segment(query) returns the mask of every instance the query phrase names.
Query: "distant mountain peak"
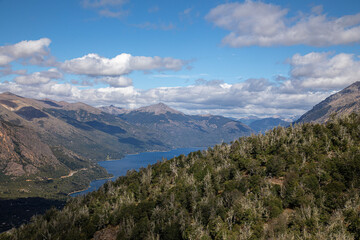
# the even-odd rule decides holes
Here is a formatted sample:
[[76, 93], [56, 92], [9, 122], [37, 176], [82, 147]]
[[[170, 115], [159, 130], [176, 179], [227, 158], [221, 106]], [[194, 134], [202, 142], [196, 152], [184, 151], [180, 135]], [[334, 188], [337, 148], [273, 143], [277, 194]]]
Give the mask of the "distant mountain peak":
[[116, 105], [112, 105], [108, 106], [103, 106], [98, 109], [102, 110], [102, 111], [110, 114], [117, 115], [127, 113], [130, 111], [130, 110], [115, 106]]
[[153, 113], [156, 115], [165, 114], [169, 112], [169, 113], [185, 115], [183, 113], [172, 108], [171, 108], [165, 104], [161, 102], [160, 103], [144, 107], [142, 107], [134, 111], [140, 112], [144, 112]]
[[16, 95], [10, 92], [4, 92], [1, 94], [8, 95]]
[[1, 95], [14, 96], [12, 97], [24, 98], [11, 92], [4, 92], [0, 94]]

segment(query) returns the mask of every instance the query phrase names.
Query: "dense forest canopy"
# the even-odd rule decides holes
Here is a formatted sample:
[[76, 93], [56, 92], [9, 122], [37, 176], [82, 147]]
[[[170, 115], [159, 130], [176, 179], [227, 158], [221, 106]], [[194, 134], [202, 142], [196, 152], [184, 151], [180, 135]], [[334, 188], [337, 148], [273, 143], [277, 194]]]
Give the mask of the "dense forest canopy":
[[345, 117], [334, 119], [324, 125], [307, 123], [288, 127], [279, 127], [262, 134], [241, 138], [231, 144], [218, 145], [205, 151], [192, 152], [187, 157], [183, 155], [142, 169], [138, 172], [130, 170], [126, 175], [106, 184], [97, 191], [84, 196], [71, 199], [63, 210], [49, 210], [45, 215], [34, 217], [31, 223], [0, 235], [0, 239], [83, 239], [100, 238], [106, 234], [121, 239], [360, 239], [360, 144], [360, 115], [352, 114]]

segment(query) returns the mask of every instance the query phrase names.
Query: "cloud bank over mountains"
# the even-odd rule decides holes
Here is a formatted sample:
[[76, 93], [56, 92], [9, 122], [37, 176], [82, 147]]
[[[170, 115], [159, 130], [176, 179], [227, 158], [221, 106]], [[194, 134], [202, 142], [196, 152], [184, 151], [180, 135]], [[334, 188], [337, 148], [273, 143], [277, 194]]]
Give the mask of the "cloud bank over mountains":
[[[88, 54], [82, 57], [67, 60], [62, 63], [56, 62], [47, 70], [29, 73], [17, 70], [12, 72], [12, 81], [4, 81], [0, 83], [0, 91], [10, 91], [20, 95], [38, 98], [51, 98], [59, 100], [76, 101], [82, 101], [94, 105], [102, 105], [115, 104], [125, 107], [138, 107], [159, 102], [165, 102], [187, 113], [198, 114], [210, 113], [227, 115], [229, 116], [273, 114], [283, 115], [290, 114], [300, 114], [335, 91], [340, 89], [359, 79], [360, 75], [360, 62], [357, 56], [343, 53], [337, 54], [326, 52], [314, 52], [304, 55], [296, 54], [286, 61], [289, 65], [289, 77], [283, 77], [278, 81], [272, 81], [268, 79], [249, 79], [231, 85], [220, 80], [211, 80], [200, 79], [193, 84], [179, 87], [162, 87], [145, 90], [134, 88], [128, 74], [134, 71], [177, 71], [187, 66], [188, 61], [172, 58], [133, 56], [124, 52], [112, 58], [102, 57], [96, 54]], [[41, 65], [46, 57], [51, 57], [49, 47], [50, 39], [44, 39], [25, 41], [11, 45], [0, 47], [1, 51], [0, 59], [3, 59], [1, 69], [9, 68], [14, 61], [26, 65], [32, 62]], [[85, 76], [96, 84], [102, 82], [105, 86], [85, 86], [64, 80], [67, 74]]]

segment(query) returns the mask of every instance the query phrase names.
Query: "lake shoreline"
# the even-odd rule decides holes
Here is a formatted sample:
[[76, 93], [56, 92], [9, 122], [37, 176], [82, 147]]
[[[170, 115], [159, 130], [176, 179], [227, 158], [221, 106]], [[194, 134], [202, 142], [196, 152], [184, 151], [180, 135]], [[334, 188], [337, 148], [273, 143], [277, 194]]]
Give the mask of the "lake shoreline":
[[107, 177], [96, 179], [95, 179], [89, 183], [89, 184], [86, 188], [79, 190], [74, 191], [67, 194], [67, 196], [71, 196], [69, 195], [81, 192], [88, 190], [91, 186], [91, 182], [98, 180], [105, 180], [114, 178], [114, 176], [110, 176], [112, 177]]
[[[116, 179], [120, 176], [126, 175], [127, 171], [133, 169], [137, 171], [142, 167], [145, 167], [163, 159], [169, 159], [182, 154], [186, 155], [195, 151], [208, 149], [205, 147], [199, 148], [195, 147], [193, 148], [183, 148], [173, 149], [169, 151], [154, 151], [135, 154], [129, 154], [124, 157], [125, 158], [109, 160], [98, 162], [99, 166], [106, 165], [110, 165], [110, 168], [105, 168], [108, 173], [112, 175], [111, 177], [106, 177], [93, 180], [90, 183], [86, 188], [68, 193], [68, 198], [76, 197], [84, 194], [78, 194], [83, 192], [88, 193], [90, 188], [94, 191], [100, 188], [107, 180]], [[49, 199], [38, 197], [31, 197], [29, 198], [5, 199], [0, 199], [0, 233], [10, 230], [12, 228], [17, 227], [30, 222], [32, 216], [44, 213], [51, 208], [54, 207], [60, 210], [66, 205], [66, 199]], [[116, 164], [118, 163], [125, 164], [120, 173], [118, 172], [113, 172]], [[99, 185], [93, 186], [92, 185], [95, 181], [99, 181]], [[77, 194], [74, 196], [70, 196], [73, 194]]]
[[190, 149], [190, 148], [206, 150], [207, 149], [212, 146], [200, 146], [198, 147], [190, 147], [178, 148], [172, 148], [168, 150], [151, 150], [143, 152], [139, 152], [131, 153], [126, 154], [123, 158], [117, 159], [107, 159], [97, 162], [112, 161], [117, 161], [122, 159], [128, 156], [136, 155], [144, 153], [153, 153], [155, 152], [160, 153], [164, 153], [169, 152], [180, 149]]
[[135, 170], [137, 171], [141, 168], [154, 164], [165, 159], [169, 160], [182, 154], [187, 155], [192, 152], [200, 150], [206, 150], [208, 147], [193, 147], [191, 148], [180, 148], [174, 149], [167, 151], [149, 151], [136, 154], [128, 154], [124, 157], [120, 159], [110, 159], [102, 161], [97, 162], [100, 166], [104, 168], [108, 173], [114, 176], [110, 178], [101, 179], [97, 179], [91, 182], [90, 183], [89, 187], [81, 191], [82, 190], [75, 191], [69, 194], [69, 196], [74, 197], [81, 195], [84, 195], [88, 193], [97, 190], [106, 182], [102, 180], [110, 179], [114, 178], [114, 180], [121, 176], [125, 176], [128, 170]]

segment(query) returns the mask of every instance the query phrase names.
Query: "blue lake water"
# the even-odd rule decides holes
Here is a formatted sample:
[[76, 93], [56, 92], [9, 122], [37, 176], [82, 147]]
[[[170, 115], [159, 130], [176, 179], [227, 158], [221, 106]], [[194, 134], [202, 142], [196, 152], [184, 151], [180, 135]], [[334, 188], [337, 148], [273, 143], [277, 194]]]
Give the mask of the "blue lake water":
[[115, 180], [117, 177], [126, 175], [127, 171], [133, 169], [138, 170], [142, 167], [147, 167], [150, 163], [150, 165], [162, 160], [163, 158], [170, 159], [174, 157], [178, 156], [182, 154], [187, 155], [191, 152], [208, 149], [204, 147], [198, 147], [196, 148], [182, 148], [176, 149], [166, 152], [147, 152], [136, 154], [127, 155], [123, 158], [118, 160], [102, 161], [97, 163], [106, 169], [110, 174], [114, 175], [114, 177], [110, 179], [97, 180], [90, 182], [90, 187], [86, 190], [69, 195], [75, 197], [73, 196], [83, 195], [87, 193], [91, 192], [97, 189], [101, 186], [106, 182], [110, 180]]

